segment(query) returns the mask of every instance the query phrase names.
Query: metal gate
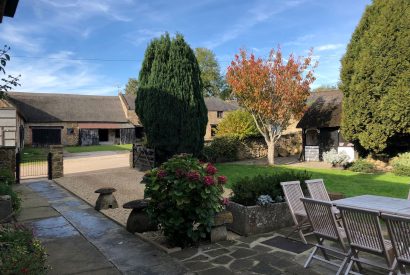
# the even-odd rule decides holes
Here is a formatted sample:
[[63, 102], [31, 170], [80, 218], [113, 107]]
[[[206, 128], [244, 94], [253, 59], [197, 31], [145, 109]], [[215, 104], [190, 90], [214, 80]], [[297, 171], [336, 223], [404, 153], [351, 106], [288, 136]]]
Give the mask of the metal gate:
[[48, 179], [51, 179], [51, 172], [52, 167], [51, 162], [51, 158], [52, 156], [50, 152], [36, 156], [25, 157], [21, 152], [17, 152], [16, 157], [16, 182], [19, 183], [20, 179], [24, 179], [44, 177], [48, 177]]

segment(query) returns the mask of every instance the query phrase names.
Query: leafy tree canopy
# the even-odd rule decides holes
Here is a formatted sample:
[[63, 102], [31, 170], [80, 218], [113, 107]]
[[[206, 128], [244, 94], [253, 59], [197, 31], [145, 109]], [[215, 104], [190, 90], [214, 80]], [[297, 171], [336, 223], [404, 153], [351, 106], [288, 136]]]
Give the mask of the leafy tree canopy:
[[252, 116], [248, 111], [239, 109], [240, 110], [233, 111], [226, 114], [222, 120], [218, 125], [217, 136], [233, 136], [242, 139], [250, 137], [261, 136], [258, 130], [254, 120]]
[[135, 78], [129, 78], [129, 79], [126, 85], [125, 90], [125, 94], [130, 95], [136, 95], [138, 84], [138, 80]]
[[[0, 100], [6, 98], [7, 94], [7, 92], [13, 88], [14, 87], [20, 86], [19, 82], [19, 78], [20, 76], [15, 77], [11, 75], [8, 75], [7, 78], [2, 78], [0, 82]], [[6, 74], [6, 68], [5, 68], [7, 64], [10, 60], [10, 56], [8, 52], [10, 51], [10, 47], [6, 45], [0, 51], [0, 73]]]
[[342, 132], [345, 138], [359, 142], [361, 146], [373, 153], [387, 152], [394, 149], [397, 145], [401, 144], [408, 148], [410, 137], [410, 40], [410, 0], [375, 0], [366, 9], [359, 24], [352, 35], [347, 51], [342, 60], [341, 79], [340, 88], [344, 94], [343, 105]]
[[204, 96], [215, 96], [219, 97], [223, 87], [223, 81], [220, 72], [220, 68], [218, 62], [214, 53], [210, 49], [204, 48], [195, 48], [195, 55], [198, 61], [199, 66], [201, 73], [201, 79], [203, 84], [204, 90]]

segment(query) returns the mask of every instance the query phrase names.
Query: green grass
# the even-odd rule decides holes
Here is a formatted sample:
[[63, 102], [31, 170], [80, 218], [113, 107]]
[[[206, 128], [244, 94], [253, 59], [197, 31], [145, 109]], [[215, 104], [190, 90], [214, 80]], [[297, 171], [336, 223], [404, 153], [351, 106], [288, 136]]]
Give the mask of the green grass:
[[305, 168], [285, 166], [273, 166], [275, 167], [252, 165], [218, 164], [216, 164], [220, 174], [228, 177], [228, 182], [227, 187], [229, 187], [240, 178], [248, 176], [249, 177], [255, 176], [261, 174], [272, 174], [279, 171], [300, 170], [306, 170], [312, 173], [312, 178], [320, 178], [324, 180], [326, 187], [329, 192], [340, 192], [349, 197], [367, 194], [393, 197], [402, 198], [406, 198], [410, 187], [410, 177], [401, 176], [397, 176], [392, 173], [362, 174], [345, 170], [333, 169], [321, 169]]
[[132, 144], [124, 144], [122, 145], [102, 145], [82, 146], [70, 146], [64, 147], [64, 150], [70, 153], [77, 153], [88, 152], [107, 151], [123, 151], [127, 150], [128, 151], [132, 149]]
[[27, 162], [34, 160], [38, 160], [42, 159], [47, 160], [47, 155], [49, 151], [48, 148], [41, 148], [25, 147], [22, 152], [21, 157], [21, 161], [22, 163]]

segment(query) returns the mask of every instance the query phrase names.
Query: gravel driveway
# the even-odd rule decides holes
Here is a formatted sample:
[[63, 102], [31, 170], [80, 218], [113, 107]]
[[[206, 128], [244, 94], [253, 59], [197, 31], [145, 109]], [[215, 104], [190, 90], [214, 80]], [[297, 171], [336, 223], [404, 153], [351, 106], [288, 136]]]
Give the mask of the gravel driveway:
[[119, 204], [119, 208], [115, 209], [102, 210], [103, 213], [120, 223], [125, 225], [129, 214], [131, 210], [122, 208], [123, 204], [129, 201], [143, 198], [145, 185], [140, 184], [144, 173], [128, 168], [116, 168], [114, 169], [100, 170], [98, 171], [65, 175], [63, 178], [55, 179], [56, 182], [85, 201], [94, 206], [98, 196], [94, 191], [103, 187], [113, 187], [118, 190], [114, 194]]

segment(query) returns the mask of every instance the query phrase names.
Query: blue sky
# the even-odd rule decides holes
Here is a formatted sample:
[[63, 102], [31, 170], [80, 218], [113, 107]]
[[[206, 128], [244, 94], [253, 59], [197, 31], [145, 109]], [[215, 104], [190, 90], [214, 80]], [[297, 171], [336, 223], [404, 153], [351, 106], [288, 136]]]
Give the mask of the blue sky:
[[372, 0], [238, 0], [203, 0], [199, 1], [165, 0], [140, 1], [134, 0], [34, 0], [21, 0], [14, 18], [5, 18], [0, 26], [0, 43], [10, 45], [12, 60], [7, 66], [7, 73], [21, 74], [21, 85], [18, 91], [114, 95], [118, 93], [118, 89], [123, 89], [129, 77], [137, 77], [146, 47], [150, 40], [167, 31], [171, 34], [182, 33], [191, 47], [207, 47], [215, 52], [223, 73], [239, 48], [245, 48], [259, 56], [266, 57], [271, 48], [280, 45], [285, 54], [306, 55], [309, 49], [313, 46], [315, 59], [320, 62], [316, 72], [317, 79], [312, 87], [323, 85], [335, 85], [339, 78], [340, 60], [345, 51], [346, 46], [366, 6]]

